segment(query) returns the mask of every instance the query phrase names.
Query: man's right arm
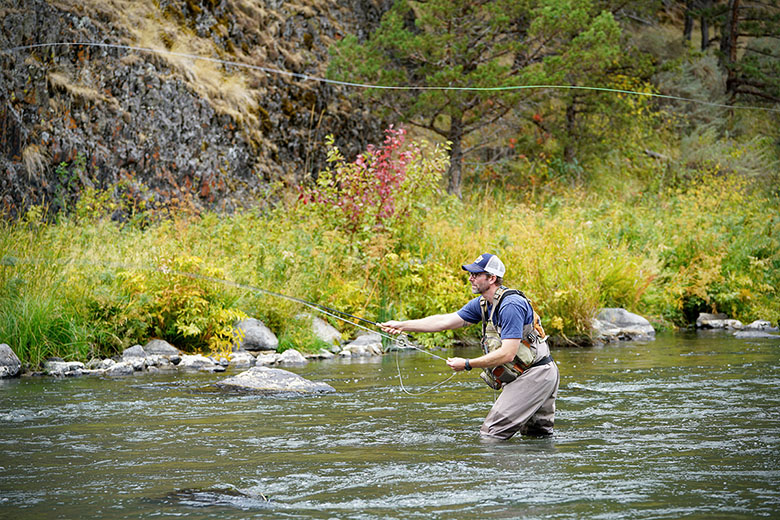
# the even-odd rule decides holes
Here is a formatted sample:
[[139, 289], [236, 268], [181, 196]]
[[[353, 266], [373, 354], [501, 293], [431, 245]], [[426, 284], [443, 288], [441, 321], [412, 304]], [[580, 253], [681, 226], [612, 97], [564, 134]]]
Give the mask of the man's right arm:
[[447, 314], [432, 315], [424, 318], [412, 320], [398, 321], [393, 320], [378, 324], [384, 331], [395, 334], [399, 334], [405, 332], [435, 332], [459, 328], [470, 324], [459, 316], [457, 312]]

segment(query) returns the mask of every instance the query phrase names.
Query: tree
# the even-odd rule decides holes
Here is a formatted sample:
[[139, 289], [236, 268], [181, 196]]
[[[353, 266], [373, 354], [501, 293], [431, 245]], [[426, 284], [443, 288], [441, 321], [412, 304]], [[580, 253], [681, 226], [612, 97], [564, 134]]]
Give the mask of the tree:
[[[461, 196], [462, 156], [482, 143], [467, 143], [465, 138], [487, 130], [527, 101], [529, 95], [511, 87], [544, 77], [550, 79], [556, 77], [543, 63], [555, 64], [557, 56], [575, 56], [578, 46], [583, 46], [580, 59], [611, 60], [610, 52], [590, 51], [615, 44], [612, 37], [617, 26], [609, 13], [598, 14], [591, 0], [398, 0], [383, 17], [380, 26], [366, 41], [361, 42], [354, 36], [348, 36], [333, 48], [329, 76], [334, 79], [388, 86], [395, 89], [367, 89], [361, 92], [385, 111], [412, 125], [434, 132], [450, 142], [449, 192]], [[562, 66], [590, 69], [593, 64], [564, 59], [557, 62]], [[599, 29], [586, 35], [597, 20]]]
[[746, 96], [780, 104], [780, 7], [776, 2], [735, 0], [728, 0], [722, 19], [720, 49], [720, 61], [727, 74], [726, 87], [727, 94], [734, 100], [738, 96]]
[[711, 42], [709, 35], [710, 24], [713, 16], [713, 0], [685, 0], [684, 24], [683, 37], [686, 42], [690, 42], [695, 18], [699, 19], [701, 36], [700, 43], [700, 48], [703, 52], [708, 48]]

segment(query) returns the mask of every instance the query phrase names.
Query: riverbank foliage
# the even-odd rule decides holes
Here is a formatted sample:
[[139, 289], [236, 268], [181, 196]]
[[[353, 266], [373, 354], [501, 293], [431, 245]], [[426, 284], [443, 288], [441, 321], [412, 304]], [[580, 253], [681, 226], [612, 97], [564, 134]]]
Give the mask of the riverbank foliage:
[[[590, 320], [599, 307], [624, 307], [645, 316], [659, 327], [687, 326], [703, 311], [720, 311], [743, 321], [780, 318], [780, 219], [777, 195], [741, 173], [732, 161], [751, 153], [750, 146], [734, 142], [724, 149], [732, 163], [726, 168], [718, 156], [680, 171], [681, 166], [640, 158], [628, 165], [609, 160], [589, 176], [607, 185], [572, 183], [555, 170], [555, 162], [515, 161], [499, 180], [472, 184], [473, 190], [462, 200], [443, 194], [441, 177], [447, 166], [445, 147], [408, 139], [403, 130], [390, 129], [385, 142], [348, 162], [333, 145], [329, 151], [330, 168], [312, 186], [292, 192], [281, 189], [277, 205], [226, 215], [184, 212], [164, 218], [149, 214], [121, 222], [111, 220], [117, 204], [97, 191], [85, 194], [73, 212], [54, 216], [37, 206], [22, 219], [2, 222], [0, 280], [0, 336], [33, 368], [52, 355], [72, 360], [114, 355], [131, 345], [159, 336], [188, 351], [228, 352], [233, 336], [233, 323], [249, 315], [268, 323], [286, 347], [306, 348], [316, 343], [298, 316], [307, 309], [298, 303], [265, 293], [271, 291], [322, 304], [373, 320], [417, 317], [456, 310], [471, 296], [461, 266], [486, 250], [499, 254], [509, 268], [506, 284], [523, 289], [543, 317], [547, 332], [560, 338], [588, 337]], [[454, 332], [420, 337], [429, 345], [447, 345]], [[347, 323], [333, 321], [348, 337], [358, 331]]]

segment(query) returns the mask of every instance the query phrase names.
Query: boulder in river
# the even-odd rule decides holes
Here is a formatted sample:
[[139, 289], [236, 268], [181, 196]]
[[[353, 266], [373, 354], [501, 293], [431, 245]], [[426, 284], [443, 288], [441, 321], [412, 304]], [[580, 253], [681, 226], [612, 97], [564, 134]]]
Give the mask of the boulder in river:
[[217, 363], [213, 360], [201, 354], [196, 354], [192, 355], [184, 354], [178, 366], [180, 368], [190, 369], [209, 372], [220, 372], [225, 371], [225, 367]]
[[696, 329], [727, 329], [740, 330], [744, 328], [743, 324], [738, 320], [734, 319], [730, 319], [724, 314], [720, 313], [716, 314], [706, 313], [700, 313], [696, 321]]
[[80, 376], [84, 374], [85, 366], [82, 362], [69, 362], [56, 358], [58, 359], [49, 359], [44, 362], [44, 372], [48, 375], [56, 377], [65, 377]]
[[749, 324], [744, 327], [744, 330], [749, 331], [779, 332], [778, 327], [772, 325], [772, 323], [766, 320], [755, 320]]
[[632, 340], [647, 341], [655, 338], [655, 330], [646, 318], [641, 316], [631, 313], [624, 309], [620, 308], [605, 308], [601, 310], [592, 323], [596, 339], [604, 342], [608, 342], [624, 340], [628, 341]]
[[143, 346], [143, 349], [147, 356], [161, 356], [170, 360], [174, 364], [178, 364], [181, 358], [181, 352], [175, 347], [166, 341], [159, 339], [153, 339]]
[[355, 340], [344, 346], [340, 354], [342, 357], [357, 357], [380, 356], [384, 353], [382, 342], [382, 337], [377, 333], [367, 333], [358, 336]]
[[219, 389], [266, 394], [286, 393], [311, 394], [335, 392], [334, 388], [326, 383], [320, 382], [313, 382], [291, 372], [281, 369], [265, 367], [254, 367], [249, 370], [216, 383], [215, 384]]
[[0, 344], [0, 378], [9, 378], [18, 376], [21, 370], [21, 362], [8, 344]]

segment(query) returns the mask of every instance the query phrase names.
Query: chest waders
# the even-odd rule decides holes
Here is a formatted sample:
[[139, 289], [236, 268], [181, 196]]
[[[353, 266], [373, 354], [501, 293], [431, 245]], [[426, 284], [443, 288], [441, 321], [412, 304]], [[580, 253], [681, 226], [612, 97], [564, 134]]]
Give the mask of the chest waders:
[[[526, 324], [523, 328], [521, 343], [512, 362], [489, 368], [483, 368], [483, 372], [480, 376], [488, 386], [496, 390], [501, 388], [504, 384], [511, 383], [526, 370], [533, 365], [536, 357], [538, 344], [545, 341], [547, 337], [542, 327], [538, 314], [534, 310], [532, 323]], [[513, 294], [519, 295], [527, 300], [529, 299], [520, 291], [502, 286], [495, 291], [492, 308], [488, 315], [488, 301], [482, 296], [479, 301], [482, 318], [482, 348], [485, 354], [496, 350], [501, 347], [502, 343], [500, 334], [501, 328], [495, 325], [494, 319], [504, 297]]]

